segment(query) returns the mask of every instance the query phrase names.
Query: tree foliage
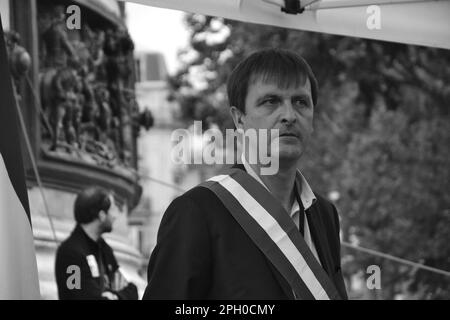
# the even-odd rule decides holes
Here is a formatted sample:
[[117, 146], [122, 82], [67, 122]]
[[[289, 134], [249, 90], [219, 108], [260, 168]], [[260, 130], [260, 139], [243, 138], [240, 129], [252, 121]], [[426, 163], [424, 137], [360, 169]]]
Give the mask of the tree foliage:
[[[310, 63], [319, 83], [319, 101], [315, 111], [315, 133], [307, 157], [302, 160], [302, 169], [317, 192], [325, 195], [338, 190], [340, 197], [336, 202], [341, 218], [343, 240], [441, 269], [450, 270], [450, 133], [448, 129], [450, 100], [450, 54], [445, 50], [299, 31], [232, 21], [198, 15], [186, 15], [186, 23], [191, 33], [190, 47], [179, 55], [184, 65], [170, 81], [173, 91], [172, 98], [178, 100], [182, 107], [182, 116], [186, 121], [194, 119], [217, 124], [223, 128], [233, 127], [228, 112], [225, 86], [227, 77], [238, 62], [252, 51], [267, 47], [279, 47], [298, 51]], [[349, 277], [373, 264], [380, 265], [382, 274], [381, 298], [389, 299], [398, 296], [425, 299], [450, 298], [450, 278], [349, 249], [344, 249], [344, 270]]]

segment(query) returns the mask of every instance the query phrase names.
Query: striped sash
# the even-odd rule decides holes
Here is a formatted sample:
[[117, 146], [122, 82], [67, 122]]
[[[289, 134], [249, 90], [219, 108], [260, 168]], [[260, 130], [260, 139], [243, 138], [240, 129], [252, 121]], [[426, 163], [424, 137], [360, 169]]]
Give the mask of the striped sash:
[[298, 230], [289, 215], [279, 202], [263, 186], [244, 171], [232, 168], [228, 174], [216, 176], [201, 184], [215, 193], [235, 219], [257, 246], [271, 262], [291, 287], [297, 299], [317, 300], [341, 299], [334, 285], [315, 257]]

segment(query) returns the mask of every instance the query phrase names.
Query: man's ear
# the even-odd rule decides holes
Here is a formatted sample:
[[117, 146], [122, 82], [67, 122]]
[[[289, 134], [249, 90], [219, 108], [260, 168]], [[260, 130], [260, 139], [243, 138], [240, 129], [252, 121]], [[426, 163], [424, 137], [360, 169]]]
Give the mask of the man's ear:
[[98, 216], [98, 217], [101, 222], [105, 221], [107, 215], [105, 211], [104, 210], [100, 210]]
[[243, 119], [244, 115], [243, 112], [236, 107], [235, 106], [231, 106], [230, 109], [230, 113], [236, 128], [237, 129], [244, 129]]

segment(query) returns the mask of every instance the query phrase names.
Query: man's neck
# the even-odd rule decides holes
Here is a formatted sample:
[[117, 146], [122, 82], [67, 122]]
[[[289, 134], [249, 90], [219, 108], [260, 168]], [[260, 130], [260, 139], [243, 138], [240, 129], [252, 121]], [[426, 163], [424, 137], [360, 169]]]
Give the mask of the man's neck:
[[84, 224], [80, 226], [88, 236], [90, 238], [94, 241], [96, 242], [98, 241], [100, 237], [100, 232], [99, 234], [97, 226], [91, 224]]
[[297, 167], [296, 162], [289, 162], [289, 163], [280, 161], [279, 171], [273, 175], [261, 175], [260, 165], [256, 164], [249, 164], [252, 168], [269, 190], [282, 204], [285, 209], [290, 212], [293, 203], [295, 198], [294, 189]]

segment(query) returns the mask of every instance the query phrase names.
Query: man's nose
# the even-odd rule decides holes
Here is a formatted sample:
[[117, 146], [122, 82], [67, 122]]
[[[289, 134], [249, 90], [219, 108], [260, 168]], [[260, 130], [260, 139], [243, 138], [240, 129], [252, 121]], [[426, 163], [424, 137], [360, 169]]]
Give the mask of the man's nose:
[[292, 102], [289, 100], [285, 100], [282, 105], [281, 107], [282, 109], [281, 122], [284, 123], [288, 124], [293, 123], [296, 121], [296, 116], [295, 111], [293, 107]]

